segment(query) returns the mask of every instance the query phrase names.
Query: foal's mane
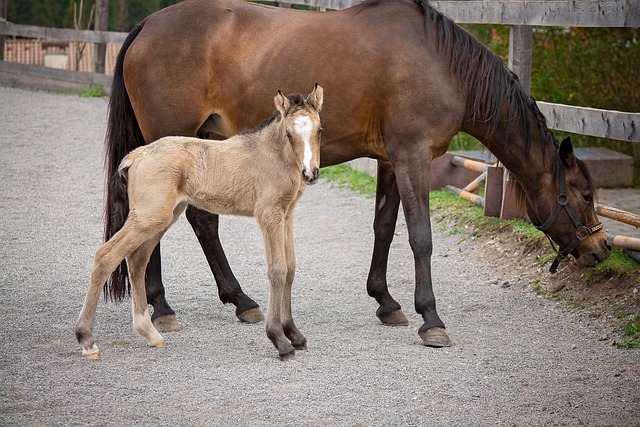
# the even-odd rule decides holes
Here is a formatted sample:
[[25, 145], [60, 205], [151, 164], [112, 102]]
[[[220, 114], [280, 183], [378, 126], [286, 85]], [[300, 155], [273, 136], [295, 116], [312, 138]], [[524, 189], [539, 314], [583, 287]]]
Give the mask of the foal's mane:
[[529, 112], [535, 119], [542, 142], [552, 141], [557, 147], [558, 142], [548, 128], [544, 117], [537, 106], [534, 99], [525, 93], [516, 75], [506, 67], [500, 57], [483, 45], [469, 33], [429, 5], [428, 0], [414, 0], [422, 7], [425, 17], [427, 28], [435, 28], [437, 48], [449, 61], [450, 70], [457, 79], [460, 88], [467, 94], [466, 117], [471, 121], [485, 124], [483, 135], [480, 136], [484, 143], [488, 143], [500, 123], [502, 107], [505, 101], [509, 104], [507, 139], [512, 130], [518, 128], [523, 130], [525, 141], [525, 152], [529, 152], [531, 146]]
[[[273, 111], [271, 116], [266, 118], [259, 123], [255, 126], [251, 128], [247, 128], [242, 130], [239, 134], [244, 135], [257, 133], [261, 131], [267, 127], [280, 118], [280, 113], [277, 109]], [[304, 107], [305, 99], [301, 94], [297, 93], [293, 93], [286, 96], [292, 104], [291, 108], [299, 108]]]

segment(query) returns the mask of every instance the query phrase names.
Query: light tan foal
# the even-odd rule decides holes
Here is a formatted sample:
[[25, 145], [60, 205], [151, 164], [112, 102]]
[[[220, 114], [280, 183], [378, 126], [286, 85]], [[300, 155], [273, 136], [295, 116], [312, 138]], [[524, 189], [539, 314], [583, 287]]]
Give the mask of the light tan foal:
[[212, 213], [254, 216], [263, 232], [270, 289], [266, 332], [282, 359], [294, 358], [296, 349], [306, 349], [306, 339], [296, 327], [291, 314], [291, 289], [296, 267], [293, 238], [293, 211], [306, 186], [315, 183], [319, 177], [321, 125], [319, 115], [323, 101], [323, 89], [317, 85], [306, 98], [297, 94], [286, 97], [279, 91], [274, 99], [277, 111], [274, 116], [259, 127], [223, 141], [212, 141], [186, 137], [167, 137], [133, 151], [124, 158], [118, 170], [122, 183], [119, 191], [126, 191], [130, 207], [129, 215], [122, 228], [97, 250], [88, 291], [75, 328], [75, 333], [85, 358], [98, 359], [100, 354], [92, 332], [98, 301], [109, 276], [126, 257], [131, 286], [133, 325], [136, 332], [146, 339], [150, 346], [161, 347], [166, 343], [152, 323], [145, 294], [145, 269], [154, 248], [167, 230], [179, 217], [189, 204]]

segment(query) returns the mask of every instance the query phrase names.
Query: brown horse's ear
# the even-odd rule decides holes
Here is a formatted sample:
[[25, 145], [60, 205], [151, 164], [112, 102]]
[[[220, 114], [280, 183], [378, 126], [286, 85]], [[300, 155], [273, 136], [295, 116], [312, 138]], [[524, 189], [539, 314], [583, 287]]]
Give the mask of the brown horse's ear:
[[560, 142], [559, 153], [560, 157], [566, 167], [570, 168], [574, 165], [575, 161], [574, 153], [572, 143], [570, 137], [566, 137]]
[[280, 90], [279, 89], [274, 99], [274, 103], [276, 107], [276, 108], [280, 113], [283, 118], [284, 118], [287, 112], [291, 106], [291, 102], [288, 98], [284, 96]]
[[312, 92], [308, 95], [307, 99], [307, 103], [313, 106], [319, 112], [321, 111], [323, 102], [323, 88], [316, 83]]

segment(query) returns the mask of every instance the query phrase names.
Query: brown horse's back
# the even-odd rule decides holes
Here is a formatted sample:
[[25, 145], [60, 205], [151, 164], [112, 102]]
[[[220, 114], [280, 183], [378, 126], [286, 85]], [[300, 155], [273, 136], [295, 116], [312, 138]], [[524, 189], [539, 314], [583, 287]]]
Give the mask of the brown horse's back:
[[[419, 6], [412, 1], [398, 0], [371, 2], [343, 11], [319, 13], [280, 9], [237, 0], [192, 0], [169, 7], [148, 17], [125, 57], [124, 78], [140, 126], [147, 142], [168, 135], [210, 135], [225, 138], [253, 125], [269, 113], [272, 93], [278, 89], [288, 92], [299, 92], [316, 82], [322, 84], [329, 95], [325, 101], [323, 125], [327, 133], [323, 136], [322, 157], [323, 166], [364, 156], [383, 159], [387, 156], [383, 140], [390, 133], [402, 133], [430, 144], [434, 154], [441, 153], [460, 126], [464, 107], [443, 61], [434, 61], [435, 46]], [[432, 99], [431, 104], [425, 106], [424, 99]]]

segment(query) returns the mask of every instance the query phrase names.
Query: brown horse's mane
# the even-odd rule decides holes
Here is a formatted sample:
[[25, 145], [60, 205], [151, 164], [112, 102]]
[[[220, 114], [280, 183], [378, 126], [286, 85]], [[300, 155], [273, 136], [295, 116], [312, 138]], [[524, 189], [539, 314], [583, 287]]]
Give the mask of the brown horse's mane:
[[501, 120], [501, 110], [505, 100], [509, 105], [507, 137], [513, 128], [521, 128], [525, 137], [525, 149], [528, 154], [531, 147], [529, 112], [535, 118], [540, 136], [543, 142], [552, 141], [557, 146], [558, 142], [548, 128], [545, 118], [538, 108], [534, 98], [525, 93], [517, 76], [505, 66], [501, 58], [495, 54], [453, 21], [436, 10], [425, 0], [415, 0], [423, 9], [428, 28], [435, 28], [437, 46], [440, 52], [448, 56], [451, 70], [458, 80], [460, 86], [468, 96], [466, 111], [466, 117], [473, 122], [485, 124], [484, 131], [480, 138], [484, 144], [488, 145]]

